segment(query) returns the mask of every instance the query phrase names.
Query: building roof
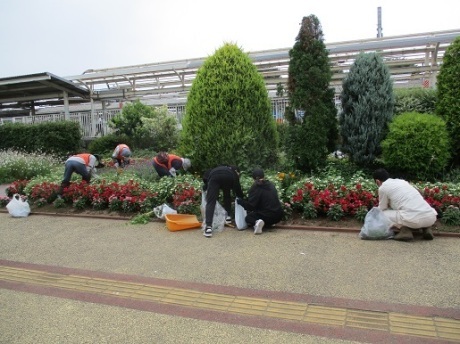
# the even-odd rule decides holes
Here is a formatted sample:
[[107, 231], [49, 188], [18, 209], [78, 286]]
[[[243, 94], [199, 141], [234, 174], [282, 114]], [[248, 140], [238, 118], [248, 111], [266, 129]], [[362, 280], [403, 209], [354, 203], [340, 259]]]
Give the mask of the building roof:
[[0, 78], [0, 109], [13, 108], [21, 109], [44, 105], [62, 105], [66, 96], [69, 102], [79, 101], [80, 103], [86, 99], [90, 100], [90, 91], [70, 81], [47, 72], [2, 78]]

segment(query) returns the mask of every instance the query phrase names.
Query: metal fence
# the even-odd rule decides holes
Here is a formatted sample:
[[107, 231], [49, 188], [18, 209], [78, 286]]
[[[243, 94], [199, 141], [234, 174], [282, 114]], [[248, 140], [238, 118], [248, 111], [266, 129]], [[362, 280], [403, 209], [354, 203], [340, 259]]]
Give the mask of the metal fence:
[[[113, 132], [113, 130], [108, 124], [110, 120], [122, 111], [122, 109], [115, 109], [107, 110], [100, 110], [92, 111], [87, 111], [71, 112], [69, 120], [79, 123], [83, 139], [89, 139], [99, 137]], [[4, 118], [0, 118], [0, 124], [9, 123], [19, 123], [30, 124], [46, 122], [64, 121], [66, 116], [62, 113], [57, 114], [50, 114], [27, 116], [23, 116]], [[273, 119], [278, 123], [283, 123], [285, 110], [288, 103], [288, 98], [271, 98], [272, 108]], [[185, 114], [185, 104], [168, 105], [168, 111], [176, 116], [180, 124]]]

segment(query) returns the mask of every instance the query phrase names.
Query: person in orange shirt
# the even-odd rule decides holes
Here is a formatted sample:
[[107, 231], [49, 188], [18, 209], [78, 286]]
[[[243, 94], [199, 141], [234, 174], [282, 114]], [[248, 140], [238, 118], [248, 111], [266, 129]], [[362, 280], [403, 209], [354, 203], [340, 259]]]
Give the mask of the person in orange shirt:
[[112, 155], [112, 159], [116, 168], [123, 168], [130, 163], [130, 158], [132, 154], [131, 150], [128, 145], [124, 144], [121, 144], [117, 145]]
[[176, 155], [170, 154], [163, 152], [159, 152], [153, 159], [152, 163], [154, 167], [160, 178], [166, 176], [172, 177], [176, 177], [177, 171], [178, 170], [182, 169], [186, 171], [191, 167], [191, 163], [190, 159], [180, 157]]
[[61, 195], [64, 188], [69, 187], [71, 178], [74, 172], [80, 175], [84, 181], [90, 183], [91, 178], [96, 176], [97, 168], [101, 168], [105, 166], [101, 161], [100, 156], [96, 154], [82, 153], [70, 157], [66, 160], [65, 165], [64, 177], [61, 183], [59, 194]]

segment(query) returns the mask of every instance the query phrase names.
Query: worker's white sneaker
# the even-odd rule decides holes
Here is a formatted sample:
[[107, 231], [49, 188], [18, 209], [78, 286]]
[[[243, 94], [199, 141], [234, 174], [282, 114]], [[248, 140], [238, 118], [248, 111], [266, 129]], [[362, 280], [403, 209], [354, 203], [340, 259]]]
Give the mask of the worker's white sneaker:
[[262, 234], [262, 230], [265, 224], [263, 220], [262, 219], [258, 219], [260, 220], [257, 220], [254, 226], [254, 234]]
[[204, 232], [204, 236], [207, 237], [212, 237], [212, 228], [210, 227], [206, 227]]

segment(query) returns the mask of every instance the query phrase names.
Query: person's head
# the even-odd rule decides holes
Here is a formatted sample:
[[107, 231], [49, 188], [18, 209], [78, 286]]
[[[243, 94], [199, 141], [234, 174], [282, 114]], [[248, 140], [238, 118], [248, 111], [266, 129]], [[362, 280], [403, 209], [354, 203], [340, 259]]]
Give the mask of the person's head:
[[234, 165], [228, 165], [228, 167], [232, 170], [239, 176], [240, 176], [240, 170], [238, 166]]
[[263, 170], [259, 168], [255, 168], [252, 172], [252, 178], [255, 180], [259, 180], [264, 179], [264, 172]]
[[385, 169], [381, 168], [379, 168], [373, 172], [373, 178], [377, 185], [379, 186], [389, 178], [389, 174]]
[[191, 163], [190, 159], [186, 158], [182, 158], [182, 168], [186, 171], [191, 167]]

